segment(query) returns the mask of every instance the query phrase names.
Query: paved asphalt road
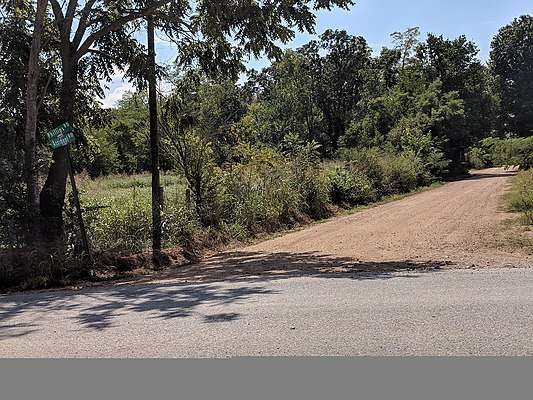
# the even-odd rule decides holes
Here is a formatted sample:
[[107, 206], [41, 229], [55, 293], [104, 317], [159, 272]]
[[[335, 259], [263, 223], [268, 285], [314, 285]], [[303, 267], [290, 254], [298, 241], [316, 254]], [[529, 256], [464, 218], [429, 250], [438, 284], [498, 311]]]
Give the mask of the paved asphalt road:
[[170, 281], [148, 284], [93, 288], [80, 291], [58, 291], [0, 296], [0, 357], [198, 357], [356, 355], [533, 355], [533, 269], [488, 269], [483, 270], [448, 270], [424, 272], [396, 272], [366, 275], [335, 275], [282, 278], [244, 279], [240, 281], [185, 285]]

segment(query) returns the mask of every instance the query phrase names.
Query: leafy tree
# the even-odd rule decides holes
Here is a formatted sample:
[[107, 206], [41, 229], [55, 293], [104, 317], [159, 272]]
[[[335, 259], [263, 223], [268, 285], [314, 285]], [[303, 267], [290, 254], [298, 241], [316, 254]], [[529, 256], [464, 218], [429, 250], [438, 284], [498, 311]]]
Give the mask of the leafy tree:
[[[0, 214], [17, 220], [17, 228], [21, 232], [27, 228], [27, 222], [32, 222], [33, 208], [28, 205], [30, 196], [33, 205], [39, 192], [33, 191], [39, 173], [48, 159], [48, 152], [38, 145], [43, 142], [44, 133], [50, 128], [58, 110], [57, 99], [57, 88], [58, 74], [51, 30], [49, 24], [44, 24], [42, 28], [41, 52], [33, 51], [33, 67], [40, 69], [40, 73], [31, 74], [31, 85], [28, 85], [30, 53], [32, 42], [33, 21], [36, 11], [28, 1], [0, 1], [0, 119], [2, 126], [0, 132], [1, 186]], [[28, 133], [29, 140], [25, 140], [26, 110], [27, 88], [31, 88], [31, 104], [39, 111], [39, 118], [32, 121]], [[24, 152], [25, 141], [30, 147]], [[42, 6], [38, 13], [44, 12]]]
[[453, 124], [448, 124], [445, 130], [437, 133], [446, 141], [446, 153], [456, 166], [462, 161], [462, 156], [468, 148], [482, 138], [487, 137], [492, 133], [496, 111], [496, 101], [491, 88], [491, 80], [487, 69], [477, 57], [478, 47], [464, 36], [451, 40], [430, 33], [425, 42], [419, 45], [417, 51], [417, 57], [422, 67], [425, 80], [429, 82], [440, 80], [444, 93], [456, 92], [463, 102], [464, 110], [464, 118], [455, 120]]
[[351, 36], [344, 31], [336, 31], [328, 30], [321, 36], [319, 41], [313, 41], [303, 47], [301, 51], [309, 60], [310, 71], [314, 85], [314, 93], [318, 106], [322, 112], [326, 123], [326, 131], [329, 138], [329, 150], [330, 154], [338, 148], [339, 138], [343, 136], [353, 116], [353, 110], [362, 97], [367, 76], [371, 61], [371, 51], [364, 38]]
[[400, 61], [402, 58], [402, 54], [400, 50], [394, 49], [383, 48], [379, 56], [374, 64], [373, 72], [377, 78], [378, 85], [375, 89], [383, 91], [391, 89], [398, 83], [400, 71]]
[[213, 143], [216, 162], [220, 165], [227, 161], [232, 149], [240, 140], [238, 133], [235, 128], [235, 124], [239, 121], [246, 112], [247, 105], [249, 101], [247, 93], [232, 79], [226, 79], [214, 80], [197, 70], [191, 70], [173, 80], [174, 88], [172, 95], [174, 101], [179, 100], [181, 113], [177, 118], [188, 119], [190, 125], [194, 125], [200, 134]]
[[328, 140], [322, 133], [323, 118], [316, 101], [314, 90], [313, 77], [310, 72], [309, 61], [303, 54], [289, 50], [284, 53], [280, 60], [264, 70], [258, 75], [250, 74], [248, 86], [254, 86], [255, 97], [246, 116], [241, 122], [240, 127], [243, 131], [243, 136], [256, 141], [276, 146], [280, 145], [288, 136], [295, 137], [303, 141], [310, 141], [314, 140], [324, 143]]
[[497, 90], [501, 100], [500, 126], [504, 133], [527, 137], [533, 134], [533, 16], [525, 15], [516, 19], [510, 24], [502, 28], [494, 38], [491, 47], [490, 62], [491, 70], [495, 76]]
[[86, 169], [92, 177], [114, 173], [138, 173], [148, 170], [150, 166], [148, 112], [148, 101], [146, 93], [142, 92], [128, 93], [118, 102], [116, 109], [102, 110], [103, 116], [102, 121], [94, 126], [86, 126], [84, 130], [86, 143], [80, 150], [80, 154], [75, 157], [77, 170]]
[[[230, 71], [234, 75], [242, 69], [241, 60], [245, 54], [259, 55], [264, 52], [271, 57], [281, 54], [276, 41], [285, 43], [294, 37], [294, 29], [311, 32], [314, 28], [315, 16], [312, 11], [335, 6], [346, 7], [352, 4], [351, 0], [306, 0], [246, 2], [202, 0], [198, 1], [178, 0], [125, 0], [109, 3], [96, 0], [70, 0], [62, 4], [57, 0], [50, 0], [58, 33], [58, 48], [60, 53], [62, 69], [61, 120], [75, 122], [75, 101], [84, 81], [92, 83], [99, 78], [109, 79], [114, 67], [125, 70], [128, 76], [134, 78], [143, 78], [146, 62], [144, 47], [137, 39], [137, 33], [143, 26], [143, 19], [152, 16], [159, 28], [176, 42], [180, 50], [180, 63], [189, 64], [193, 63], [210, 72]], [[62, 211], [64, 202], [66, 182], [66, 149], [55, 150], [46, 182], [41, 193], [41, 213], [48, 221], [49, 234], [56, 238], [62, 231]]]

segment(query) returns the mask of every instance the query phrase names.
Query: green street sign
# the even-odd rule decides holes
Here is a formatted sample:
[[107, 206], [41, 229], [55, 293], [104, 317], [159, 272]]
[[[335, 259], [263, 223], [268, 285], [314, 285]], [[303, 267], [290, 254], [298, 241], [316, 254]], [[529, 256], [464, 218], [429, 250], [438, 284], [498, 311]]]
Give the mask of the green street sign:
[[75, 142], [74, 129], [69, 123], [65, 123], [47, 133], [48, 142], [53, 149], [57, 149], [66, 146], [71, 143]]

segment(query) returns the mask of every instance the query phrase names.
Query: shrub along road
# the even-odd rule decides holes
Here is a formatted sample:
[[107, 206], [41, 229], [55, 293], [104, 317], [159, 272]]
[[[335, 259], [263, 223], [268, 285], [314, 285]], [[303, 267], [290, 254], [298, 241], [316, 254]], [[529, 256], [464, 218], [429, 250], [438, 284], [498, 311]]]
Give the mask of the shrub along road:
[[[533, 269], [521, 268], [533, 266], [533, 257], [526, 249], [507, 244], [509, 230], [503, 227], [508, 214], [503, 211], [501, 197], [509, 181], [509, 175], [501, 170], [486, 170], [467, 180], [450, 183], [439, 188], [245, 248], [217, 255], [196, 266], [184, 268], [174, 274], [174, 279], [142, 284], [118, 285], [73, 291], [54, 291], [0, 296], [0, 356], [146, 357], [264, 355], [470, 355], [533, 355]], [[477, 266], [474, 270], [451, 268]]]

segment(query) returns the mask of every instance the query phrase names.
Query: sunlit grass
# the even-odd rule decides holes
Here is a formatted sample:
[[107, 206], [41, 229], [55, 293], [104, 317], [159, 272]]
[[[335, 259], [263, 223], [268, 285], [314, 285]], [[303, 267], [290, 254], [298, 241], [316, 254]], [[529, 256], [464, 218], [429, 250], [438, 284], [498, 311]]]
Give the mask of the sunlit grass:
[[531, 170], [523, 171], [518, 174], [514, 180], [512, 188], [510, 192], [507, 196], [507, 200], [510, 207], [513, 211], [522, 212], [522, 220], [525, 225], [533, 225], [533, 169]]
[[[114, 175], [92, 179], [84, 175], [77, 176], [79, 188], [82, 193], [82, 198], [88, 199], [99, 202], [107, 202], [123, 198], [139, 197], [143, 198], [151, 196], [151, 175], [147, 173], [143, 174], [131, 175]], [[161, 183], [165, 192], [165, 197], [173, 196], [171, 197], [181, 196], [185, 191], [186, 186], [182, 178], [176, 175], [168, 174], [161, 175]]]

